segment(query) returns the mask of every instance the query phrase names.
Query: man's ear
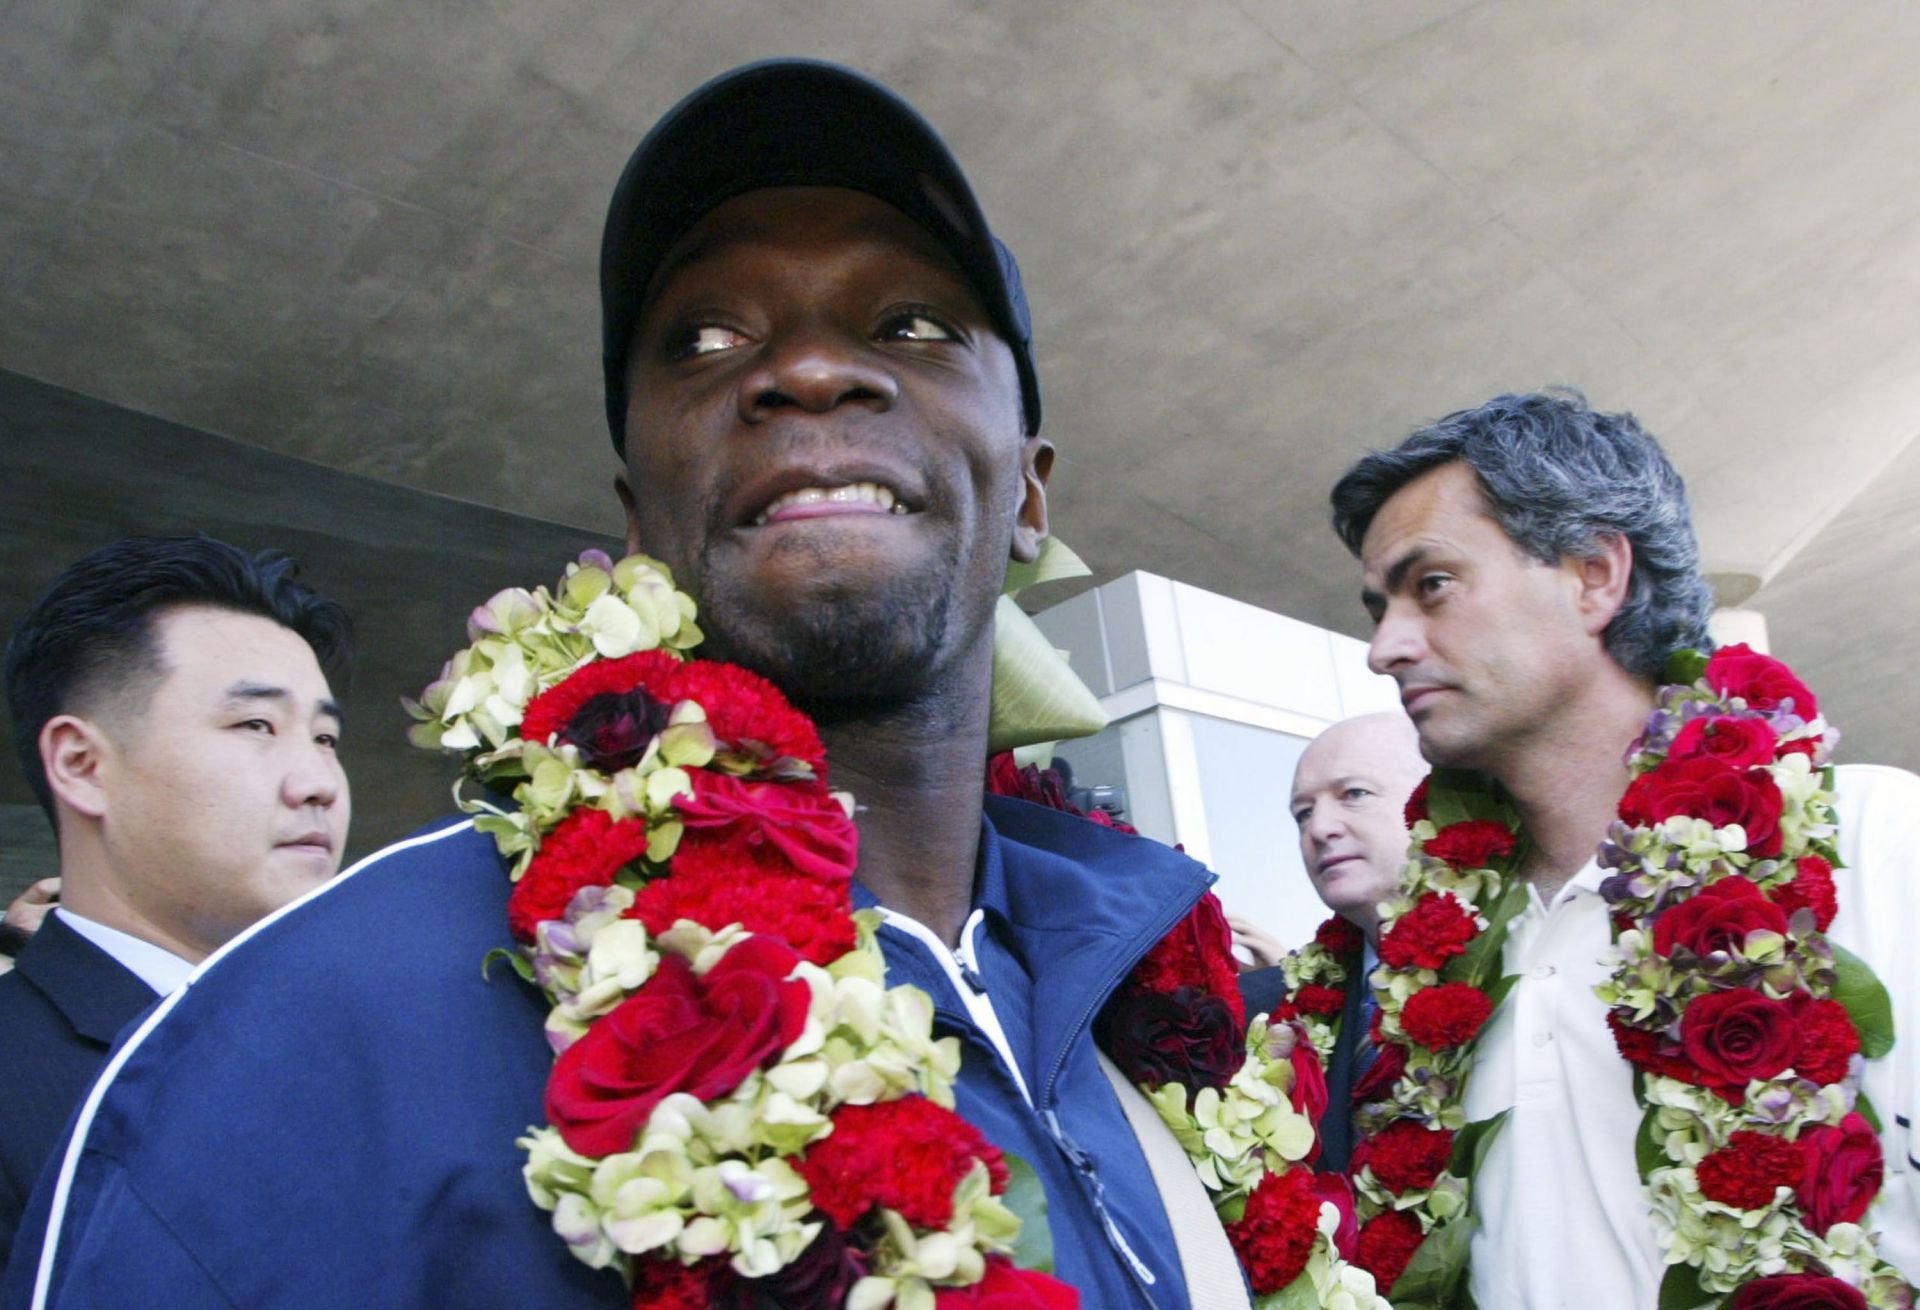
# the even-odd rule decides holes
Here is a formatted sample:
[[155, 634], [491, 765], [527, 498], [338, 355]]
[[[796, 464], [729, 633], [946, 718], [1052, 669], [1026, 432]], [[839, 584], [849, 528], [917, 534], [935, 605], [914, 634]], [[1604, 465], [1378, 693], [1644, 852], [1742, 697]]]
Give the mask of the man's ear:
[[51, 791], [58, 805], [91, 819], [102, 819], [107, 813], [107, 782], [115, 752], [113, 744], [97, 722], [65, 713], [52, 718], [42, 727], [38, 740], [41, 763]]
[[634, 498], [626, 472], [616, 474], [614, 482], [616, 493], [623, 507], [626, 520], [626, 550], [629, 555], [641, 553], [639, 546], [639, 526]]
[[1624, 533], [1612, 533], [1602, 538], [1599, 551], [1594, 555], [1569, 559], [1578, 588], [1575, 599], [1576, 606], [1590, 635], [1599, 636], [1612, 621], [1625, 603], [1631, 583], [1633, 556], [1632, 545]]
[[1041, 544], [1048, 537], [1049, 524], [1046, 494], [1054, 456], [1054, 446], [1045, 439], [1034, 436], [1026, 439], [1022, 452], [1022, 500], [1017, 514], [1011, 549], [1012, 559], [1023, 563], [1030, 562], [1037, 557]]

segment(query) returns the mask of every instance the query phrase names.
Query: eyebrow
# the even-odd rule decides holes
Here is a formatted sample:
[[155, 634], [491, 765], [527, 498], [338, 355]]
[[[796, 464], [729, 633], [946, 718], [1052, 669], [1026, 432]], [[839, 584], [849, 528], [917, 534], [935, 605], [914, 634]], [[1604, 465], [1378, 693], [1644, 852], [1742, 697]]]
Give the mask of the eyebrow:
[[[293, 698], [288, 689], [272, 685], [243, 681], [231, 685], [226, 690], [222, 699], [223, 705], [235, 705], [263, 701], [291, 704]], [[338, 723], [344, 725], [345, 717], [341, 705], [330, 696], [316, 702], [316, 712], [332, 717]]]
[[1360, 597], [1363, 605], [1371, 614], [1383, 607], [1387, 596], [1397, 592], [1401, 587], [1408, 573], [1432, 554], [1430, 546], [1423, 543], [1414, 545], [1386, 570], [1384, 580], [1385, 592], [1363, 587]]

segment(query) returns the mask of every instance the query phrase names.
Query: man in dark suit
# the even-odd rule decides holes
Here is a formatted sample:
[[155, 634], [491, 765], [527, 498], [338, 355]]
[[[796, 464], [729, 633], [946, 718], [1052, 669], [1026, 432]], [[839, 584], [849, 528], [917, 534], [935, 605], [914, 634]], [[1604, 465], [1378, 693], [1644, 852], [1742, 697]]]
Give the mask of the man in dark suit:
[[344, 671], [352, 640], [345, 610], [295, 580], [293, 563], [275, 552], [254, 556], [206, 537], [130, 538], [99, 549], [66, 570], [17, 625], [6, 653], [5, 682], [19, 762], [58, 833], [61, 901], [19, 954], [17, 967], [0, 982], [0, 1258], [4, 1263], [26, 1196], [122, 1028], [233, 934], [334, 875], [350, 817], [347, 784], [336, 754], [341, 717], [323, 669]]

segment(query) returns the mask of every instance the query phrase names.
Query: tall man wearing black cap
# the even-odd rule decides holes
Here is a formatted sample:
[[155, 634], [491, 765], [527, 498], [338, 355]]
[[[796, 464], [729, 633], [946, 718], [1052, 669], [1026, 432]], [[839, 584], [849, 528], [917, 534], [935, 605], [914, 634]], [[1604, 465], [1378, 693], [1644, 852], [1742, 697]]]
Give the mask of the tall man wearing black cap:
[[[1206, 1212], [1190, 1169], [1156, 1172], [1135, 1129], [1090, 1040], [1089, 1021], [1138, 959], [1204, 892], [1210, 875], [1177, 852], [1034, 806], [982, 798], [996, 600], [1010, 559], [1031, 559], [1045, 536], [1048, 469], [1027, 311], [1012, 256], [993, 238], [955, 161], [918, 114], [873, 82], [825, 65], [789, 62], [745, 68], [707, 85], [670, 113], [639, 147], [614, 196], [601, 257], [607, 403], [632, 547], [663, 559], [700, 603], [706, 655], [738, 661], [773, 679], [822, 725], [835, 775], [861, 802], [858, 900], [884, 908], [889, 983], [914, 982], [934, 998], [938, 1029], [963, 1043], [957, 1108], [996, 1144], [1033, 1165], [1047, 1193], [1056, 1271], [1092, 1308], [1246, 1304], [1220, 1232], [1176, 1238], [1160, 1190], [1183, 1183]], [[22, 1241], [6, 1305], [548, 1306], [625, 1303], [620, 1280], [574, 1260], [527, 1197], [513, 1140], [544, 1116], [544, 1003], [502, 969], [483, 982], [478, 962], [505, 939], [506, 879], [490, 839], [451, 822], [374, 857], [297, 911], [260, 930], [142, 1027], [83, 1111], [64, 1167], [39, 1198], [51, 1218]], [[815, 1287], [734, 1287], [763, 1305], [841, 1304]], [[1227, 1261], [1226, 1296], [1188, 1291], [1193, 1264]]]

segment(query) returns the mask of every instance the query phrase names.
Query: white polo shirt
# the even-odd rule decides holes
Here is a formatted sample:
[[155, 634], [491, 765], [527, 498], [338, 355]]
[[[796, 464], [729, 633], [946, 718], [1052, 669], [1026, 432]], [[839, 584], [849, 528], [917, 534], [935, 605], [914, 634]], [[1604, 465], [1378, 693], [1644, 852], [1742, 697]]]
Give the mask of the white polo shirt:
[[[1634, 1140], [1643, 1114], [1633, 1095], [1631, 1068], [1618, 1053], [1594, 989], [1608, 974], [1601, 961], [1610, 939], [1605, 903], [1597, 892], [1603, 872], [1591, 861], [1546, 905], [1529, 887], [1529, 906], [1513, 921], [1503, 963], [1519, 979], [1483, 1034], [1464, 1106], [1470, 1122], [1511, 1107], [1512, 1113], [1479, 1172], [1475, 1203], [1483, 1223], [1472, 1243], [1472, 1291], [1479, 1306], [1512, 1310], [1587, 1307], [1654, 1307], [1664, 1268], [1634, 1160]], [[1870, 963], [1891, 994], [1899, 1042], [1890, 1056], [1868, 1064], [1864, 1087], [1883, 1120], [1887, 1173], [1881, 1198], [1865, 1222], [1882, 1233], [1881, 1255], [1912, 1277], [1920, 1272], [1920, 1164], [1910, 1161], [1910, 1136], [1920, 1078], [1920, 776], [1883, 766], [1849, 765], [1836, 770], [1842, 868], [1834, 875], [1841, 906], [1831, 936]]]

